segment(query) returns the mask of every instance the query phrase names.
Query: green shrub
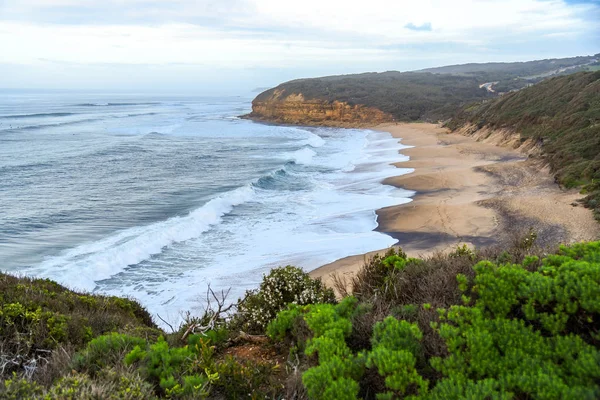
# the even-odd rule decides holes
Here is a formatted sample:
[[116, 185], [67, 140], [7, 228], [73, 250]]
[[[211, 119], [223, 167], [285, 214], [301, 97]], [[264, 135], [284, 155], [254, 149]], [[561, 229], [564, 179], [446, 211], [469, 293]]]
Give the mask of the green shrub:
[[445, 358], [433, 358], [432, 365], [445, 376], [432, 390], [433, 398], [462, 398], [475, 395], [511, 398], [516, 394], [525, 397], [543, 399], [563, 398], [578, 399], [597, 398], [600, 394], [600, 352], [598, 348], [597, 324], [600, 308], [600, 242], [561, 247], [559, 253], [543, 259], [539, 271], [528, 271], [526, 266], [535, 260], [526, 259], [522, 265], [481, 262], [476, 265], [473, 292], [477, 299], [474, 306], [453, 306], [446, 313], [447, 322], [440, 325], [438, 332], [447, 344], [449, 356]]
[[302, 380], [311, 399], [356, 399], [359, 392], [359, 385], [357, 380], [361, 377], [365, 360], [364, 354], [354, 355], [344, 340], [352, 332], [352, 325], [349, 318], [354, 314], [357, 306], [357, 300], [353, 297], [346, 297], [339, 305], [325, 304], [317, 304], [301, 307], [293, 305], [278, 314], [276, 319], [270, 323], [267, 332], [272, 338], [281, 339], [284, 333], [288, 331], [301, 315], [314, 336], [306, 342], [305, 354], [309, 356], [317, 354], [319, 364], [303, 373]]
[[56, 383], [40, 398], [46, 400], [150, 400], [155, 398], [153, 393], [152, 386], [142, 380], [138, 375], [127, 372], [108, 369], [100, 372], [97, 379], [93, 380], [86, 374], [73, 373], [62, 378]]
[[291, 303], [301, 305], [320, 303], [335, 303], [335, 297], [332, 290], [325, 287], [319, 279], [313, 279], [299, 268], [289, 266], [273, 269], [269, 274], [265, 276], [258, 290], [247, 292], [245, 299], [238, 304], [238, 315], [243, 328], [248, 331], [262, 333], [270, 322], [276, 317], [277, 313], [285, 308]]
[[137, 400], [154, 399], [155, 397], [152, 385], [144, 381], [138, 373], [134, 371], [133, 372], [120, 370], [112, 368], [105, 368], [97, 373], [97, 379], [104, 384], [107, 394], [102, 398], [112, 399]]
[[281, 341], [285, 336], [296, 324], [297, 319], [303, 314], [304, 307], [294, 304], [290, 304], [287, 309], [281, 311], [277, 314], [276, 318], [269, 323], [266, 330], [266, 333], [271, 339]]
[[56, 283], [46, 279], [20, 278], [0, 273], [0, 347], [5, 357], [22, 360], [18, 364], [10, 365], [0, 370], [1, 378], [8, 378], [12, 372], [21, 372], [23, 366], [36, 362], [40, 354], [44, 354], [44, 358], [48, 358], [48, 351], [64, 348], [79, 350], [88, 342], [95, 337], [109, 332], [140, 328], [157, 330], [149, 313], [136, 302], [126, 299], [96, 295], [81, 294], [67, 289]]
[[475, 252], [469, 248], [466, 244], [461, 245], [463, 246], [458, 246], [454, 251], [450, 253], [450, 257], [454, 257], [458, 258], [463, 257], [473, 260], [475, 260], [476, 256]]
[[546, 399], [561, 398], [595, 398], [600, 392], [596, 382], [600, 377], [600, 355], [597, 349], [587, 344], [576, 335], [545, 337], [521, 320], [500, 318], [490, 319], [486, 318], [479, 308], [456, 306], [449, 311], [448, 318], [453, 324], [441, 324], [440, 334], [446, 341], [450, 354], [449, 358], [432, 360], [432, 365], [446, 376], [433, 390], [441, 398], [450, 398], [449, 393], [456, 392], [459, 399], [466, 394], [468, 388], [479, 381], [487, 380], [489, 387], [507, 396], [511, 393], [519, 393], [534, 398]]
[[237, 399], [246, 398], [259, 399], [270, 398], [269, 394], [274, 394], [277, 388], [272, 387], [271, 377], [274, 371], [272, 366], [267, 363], [262, 362], [238, 361], [231, 356], [226, 356], [224, 359], [216, 364], [216, 369], [219, 379], [214, 382], [215, 389], [224, 394], [225, 398], [230, 399]]
[[219, 368], [214, 356], [215, 348], [207, 337], [202, 335], [189, 335], [187, 345], [180, 347], [172, 347], [160, 336], [157, 342], [148, 346], [135, 346], [131, 352], [125, 357], [125, 364], [137, 367], [145, 379], [157, 387], [158, 394], [174, 398], [188, 397], [197, 398], [206, 398], [210, 393], [212, 388], [220, 379]]
[[0, 398], [8, 400], [34, 399], [37, 398], [43, 394], [43, 388], [36, 383], [23, 378], [18, 378], [16, 374], [13, 374], [13, 377], [4, 381], [2, 386], [0, 386]]
[[108, 366], [113, 366], [122, 364], [124, 357], [136, 346], [146, 346], [146, 340], [140, 338], [118, 333], [111, 333], [111, 334], [100, 336], [94, 339], [87, 344], [84, 350], [76, 354], [73, 358], [73, 367], [80, 372], [86, 372], [93, 375], [98, 371]]
[[392, 317], [387, 317], [384, 321], [377, 323], [374, 328], [373, 340], [373, 347], [367, 358], [367, 368], [376, 367], [380, 375], [385, 377], [385, 386], [391, 390], [377, 397], [389, 399], [416, 391], [420, 394], [426, 394], [428, 387], [428, 382], [421, 377], [416, 369], [417, 359], [422, 357], [419, 342], [423, 335], [416, 324], [400, 321]]
[[[481, 398], [582, 399], [600, 398], [600, 241], [560, 247], [557, 253], [541, 259], [522, 251], [524, 246], [516, 248], [517, 255], [509, 254], [511, 260], [521, 259], [521, 263], [481, 261], [471, 267], [471, 272], [457, 273], [450, 282], [461, 295], [451, 307], [440, 307], [427, 302], [403, 304], [386, 309], [398, 317], [409, 318], [412, 322], [389, 317], [377, 320], [382, 307], [362, 306], [355, 297], [347, 297], [336, 306], [329, 304], [293, 305], [278, 314], [266, 330], [273, 339], [280, 340], [287, 335], [294, 335], [299, 320], [306, 324], [312, 335], [306, 342], [305, 353], [309, 358], [305, 362], [312, 366], [303, 373], [302, 380], [309, 398], [356, 398], [360, 395], [382, 399], [402, 398], [441, 399]], [[400, 271], [396, 268], [397, 254], [390, 254], [370, 266], [372, 273], [376, 268], [387, 269], [389, 274], [398, 274], [394, 280], [386, 284], [393, 285], [416, 264], [408, 263]], [[358, 310], [362, 321], [368, 312], [373, 324], [370, 345], [347, 339], [357, 334], [353, 322], [357, 320]], [[441, 343], [444, 347], [432, 356], [431, 348], [424, 347], [426, 335], [430, 343]], [[446, 258], [451, 262], [471, 260], [470, 255]]]
[[44, 396], [44, 400], [96, 400], [103, 394], [110, 396], [102, 386], [97, 384], [91, 380], [89, 376], [85, 374], [73, 373], [62, 378], [55, 384], [54, 384]]
[[397, 253], [389, 255], [386, 254], [386, 257], [382, 261], [382, 265], [388, 268], [393, 268], [399, 270], [403, 270], [407, 262], [407, 257], [405, 253], [400, 249], [399, 249]]
[[191, 392], [196, 382], [188, 379], [184, 381], [183, 378], [190, 375], [186, 374], [190, 368], [195, 357], [193, 351], [187, 346], [176, 348], [171, 348], [163, 337], [159, 337], [158, 341], [150, 346], [145, 350], [145, 342], [142, 346], [136, 345], [133, 349], [125, 358], [125, 364], [131, 365], [137, 362], [141, 363], [141, 371], [149, 381], [159, 386], [165, 394], [173, 395]]

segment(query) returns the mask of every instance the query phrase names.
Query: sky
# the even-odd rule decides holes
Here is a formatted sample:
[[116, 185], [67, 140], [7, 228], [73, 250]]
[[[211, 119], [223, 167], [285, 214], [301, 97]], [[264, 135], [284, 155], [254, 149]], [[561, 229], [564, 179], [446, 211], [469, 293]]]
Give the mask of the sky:
[[140, 91], [205, 94], [209, 95], [247, 93], [256, 88], [268, 87], [295, 78], [374, 71], [398, 70], [402, 71], [469, 62], [516, 61], [595, 54], [600, 52], [600, 0], [327, 0], [0, 0], [0, 88], [83, 89], [117, 91]]

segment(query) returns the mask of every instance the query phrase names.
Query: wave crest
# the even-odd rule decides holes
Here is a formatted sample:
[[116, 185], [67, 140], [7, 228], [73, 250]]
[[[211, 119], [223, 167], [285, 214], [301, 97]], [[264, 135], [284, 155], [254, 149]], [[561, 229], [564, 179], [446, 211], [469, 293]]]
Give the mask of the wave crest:
[[252, 199], [255, 191], [249, 186], [245, 186], [221, 195], [209, 201], [201, 207], [182, 217], [175, 217], [146, 226], [130, 228], [96, 242], [82, 245], [70, 250], [59, 256], [46, 260], [37, 267], [27, 272], [37, 275], [47, 276], [69, 285], [78, 289], [93, 290], [97, 281], [111, 278], [127, 268], [162, 252], [165, 247], [199, 237], [204, 232], [221, 222], [223, 216], [231, 211], [236, 206]]

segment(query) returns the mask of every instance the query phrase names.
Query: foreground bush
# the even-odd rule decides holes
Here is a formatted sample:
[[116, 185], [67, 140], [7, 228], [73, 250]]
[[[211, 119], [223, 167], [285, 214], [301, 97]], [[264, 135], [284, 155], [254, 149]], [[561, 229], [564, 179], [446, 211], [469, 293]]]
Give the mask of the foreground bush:
[[87, 344], [86, 348], [73, 356], [73, 366], [76, 370], [87, 372], [93, 374], [108, 366], [121, 364], [125, 356], [136, 346], [146, 346], [146, 340], [144, 339], [123, 334], [112, 333], [110, 334], [97, 337]]
[[[274, 382], [274, 376], [281, 376], [277, 362], [261, 354], [244, 358], [253, 347], [234, 341], [239, 334], [240, 321], [251, 324], [243, 313], [231, 321], [221, 312], [223, 304], [217, 301], [220, 310], [212, 309], [213, 304], [207, 304], [205, 315], [192, 321], [193, 327], [204, 326], [197, 335], [189, 325], [168, 335], [153, 324], [149, 314], [135, 302], [121, 298], [81, 294], [67, 289], [49, 280], [36, 280], [0, 275], [0, 335], [0, 371], [3, 375], [0, 387], [0, 398], [81, 399], [137, 399], [161, 397], [186, 399], [190, 398], [275, 398], [283, 386]], [[273, 318], [279, 308], [293, 300], [299, 304], [334, 301], [333, 292], [297, 268], [286, 267], [275, 270], [265, 278], [260, 290], [249, 296], [246, 309], [272, 310]], [[242, 358], [223, 352], [238, 344]], [[277, 297], [280, 303], [272, 302]]]
[[30, 382], [25, 379], [13, 378], [5, 381], [3, 390], [0, 390], [0, 398], [17, 400], [26, 399], [53, 400], [148, 400], [156, 399], [151, 385], [143, 381], [139, 375], [134, 372], [120, 370], [104, 369], [93, 379], [88, 375], [73, 372], [57, 380], [51, 387], [46, 390], [34, 382]]
[[216, 348], [208, 337], [213, 335], [190, 335], [188, 339], [188, 344], [184, 346], [170, 346], [161, 336], [156, 343], [146, 346], [135, 346], [131, 352], [125, 357], [125, 363], [133, 366], [141, 373], [145, 380], [154, 386], [157, 395], [170, 398], [197, 399], [224, 396], [231, 399], [240, 398], [247, 398], [251, 395], [255, 398], [263, 398], [274, 391], [270, 384], [273, 367], [267, 363], [261, 362], [241, 362], [228, 355], [223, 359], [217, 359]]
[[[15, 366], [6, 362], [7, 352], [0, 353], [4, 367], [13, 370], [0, 384], [0, 399], [114, 399], [191, 398], [382, 399], [408, 398], [417, 399], [595, 399], [600, 397], [600, 242], [563, 246], [549, 255], [534, 247], [535, 236], [530, 232], [507, 250], [473, 250], [463, 246], [450, 253], [422, 260], [409, 258], [399, 249], [370, 261], [353, 282], [354, 292], [335, 304], [332, 292], [293, 267], [280, 268], [264, 278], [260, 288], [241, 302], [242, 313], [221, 320], [210, 329], [192, 333], [188, 329], [158, 336], [159, 329], [146, 325], [116, 324], [120, 332], [104, 333], [82, 341], [63, 336], [43, 358], [15, 358]], [[37, 309], [3, 302], [0, 318], [4, 343], [39, 343], [40, 338], [61, 338], [63, 319], [43, 319], [42, 313], [68, 310], [69, 305], [53, 303], [58, 295], [39, 295]], [[274, 318], [265, 317], [255, 328], [269, 337], [239, 333], [240, 323], [250, 324], [247, 311], [251, 305], [271, 308]], [[105, 320], [122, 321], [133, 318], [135, 309], [111, 298], [88, 296], [95, 301], [109, 301], [116, 307]], [[79, 295], [55, 285], [61, 299]], [[79, 297], [73, 308], [80, 311], [81, 302], [92, 303]], [[103, 332], [96, 323], [89, 322], [93, 332]], [[24, 300], [33, 292], [24, 291]]]
[[311, 278], [308, 274], [296, 267], [287, 266], [273, 269], [269, 274], [265, 276], [258, 290], [247, 292], [245, 299], [238, 304], [238, 317], [243, 328], [249, 332], [262, 333], [270, 321], [274, 319], [279, 311], [283, 310], [288, 304], [295, 304], [302, 305], [318, 303], [335, 303], [335, 296], [333, 290], [326, 288], [320, 280]]
[[0, 273], [0, 342], [1, 360], [5, 367], [0, 370], [0, 378], [10, 377], [12, 372], [19, 372], [29, 367], [36, 368], [48, 358], [48, 353], [63, 347], [73, 347], [80, 348], [96, 336], [113, 331], [141, 328], [152, 330], [156, 328], [149, 313], [136, 302], [124, 298], [83, 294], [69, 290], [49, 280], [41, 279], [18, 278]]
[[[322, 304], [303, 306], [291, 305], [269, 324], [267, 331], [274, 340], [284, 340], [286, 336], [296, 334], [294, 328], [301, 320], [308, 325], [312, 334], [305, 343], [305, 361], [310, 366], [302, 377], [310, 399], [335, 398], [353, 399], [359, 397], [385, 399], [399, 398], [446, 399], [480, 398], [593, 399], [600, 397], [600, 242], [560, 247], [557, 253], [541, 259], [536, 256], [524, 256], [519, 264], [500, 260], [510, 259], [502, 253], [495, 261], [481, 261], [473, 264], [479, 255], [461, 248], [447, 256], [448, 263], [457, 258], [471, 259], [471, 273], [456, 275], [446, 297], [447, 307], [433, 308], [430, 303], [412, 304], [402, 303], [413, 296], [397, 295], [389, 296], [392, 284], [412, 273], [411, 265], [424, 271], [431, 267], [427, 261], [410, 260], [401, 252], [391, 252], [367, 265], [371, 275], [367, 297], [347, 297], [337, 306]], [[359, 321], [364, 321], [364, 314], [380, 313], [381, 308], [365, 305], [382, 295], [389, 299], [392, 315], [372, 324], [370, 343], [349, 341]], [[431, 337], [426, 340], [443, 343], [443, 348], [433, 355], [425, 346], [425, 331]]]

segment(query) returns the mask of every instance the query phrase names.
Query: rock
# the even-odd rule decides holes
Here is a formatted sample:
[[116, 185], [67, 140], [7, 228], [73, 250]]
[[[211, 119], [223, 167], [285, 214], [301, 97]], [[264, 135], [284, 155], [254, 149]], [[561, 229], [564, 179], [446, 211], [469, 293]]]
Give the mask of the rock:
[[282, 91], [275, 90], [269, 98], [262, 100], [255, 99], [252, 104], [252, 111], [248, 118], [280, 123], [314, 125], [338, 125], [351, 124], [374, 124], [393, 121], [395, 119], [389, 114], [385, 113], [378, 109], [361, 105], [351, 105], [345, 102], [335, 101], [331, 102], [323, 100], [306, 100], [302, 94], [293, 94], [285, 96]]

